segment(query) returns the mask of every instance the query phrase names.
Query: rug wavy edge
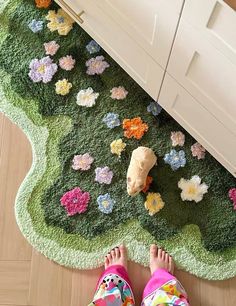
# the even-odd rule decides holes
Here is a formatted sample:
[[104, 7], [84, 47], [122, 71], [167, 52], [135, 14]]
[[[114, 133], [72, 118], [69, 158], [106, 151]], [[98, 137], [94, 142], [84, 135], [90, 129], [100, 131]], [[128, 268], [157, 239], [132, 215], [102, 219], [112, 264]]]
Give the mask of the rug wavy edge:
[[[31, 145], [33, 157], [33, 161], [30, 169], [23, 181], [17, 193], [15, 204], [15, 213], [17, 223], [22, 233], [27, 240], [35, 249], [43, 254], [51, 260], [63, 265], [74, 268], [87, 269], [92, 269], [101, 266], [104, 255], [104, 250], [113, 246], [101, 248], [100, 252], [93, 253], [89, 253], [82, 251], [69, 250], [60, 246], [54, 241], [42, 237], [34, 231], [30, 216], [27, 211], [27, 207], [28, 203], [27, 198], [31, 193], [34, 187], [42, 176], [46, 168], [46, 156], [45, 152], [47, 139], [49, 135], [47, 128], [36, 126], [21, 109], [14, 106], [6, 99], [2, 91], [0, 91], [0, 97], [1, 101], [0, 110], [13, 122], [21, 128], [29, 140]], [[230, 278], [236, 276], [236, 259], [226, 263], [222, 263], [221, 268], [206, 264], [198, 261], [188, 249], [181, 246], [172, 249], [179, 267], [199, 277], [214, 280], [221, 280]], [[147, 259], [145, 255], [137, 256], [139, 254], [148, 254], [147, 247], [142, 243], [133, 239], [129, 239], [129, 247], [130, 251], [129, 255], [130, 259], [137, 263], [147, 266]], [[79, 258], [85, 257], [87, 261], [80, 261]], [[38, 148], [40, 142], [40, 151]]]

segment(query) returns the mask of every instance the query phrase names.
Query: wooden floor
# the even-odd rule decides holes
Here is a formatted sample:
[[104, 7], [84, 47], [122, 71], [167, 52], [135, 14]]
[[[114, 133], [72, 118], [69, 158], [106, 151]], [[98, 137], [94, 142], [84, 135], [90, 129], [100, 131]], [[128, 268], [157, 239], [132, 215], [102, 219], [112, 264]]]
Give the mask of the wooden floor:
[[[68, 269], [51, 262], [42, 255], [33, 250], [21, 234], [16, 224], [14, 216], [14, 200], [18, 189], [20, 185], [31, 165], [31, 148], [28, 140], [21, 130], [0, 113], [0, 306], [12, 305], [17, 306], [21, 305], [42, 306], [86, 306], [91, 300], [96, 282], [102, 269], [83, 271]], [[177, 276], [185, 287], [189, 295], [192, 306], [223, 306], [236, 305], [236, 278], [230, 280], [213, 282], [202, 280], [181, 271], [176, 271]], [[130, 275], [133, 282], [137, 305], [140, 305], [140, 296], [145, 284], [149, 277], [149, 270], [134, 263], [130, 262], [129, 267]]]

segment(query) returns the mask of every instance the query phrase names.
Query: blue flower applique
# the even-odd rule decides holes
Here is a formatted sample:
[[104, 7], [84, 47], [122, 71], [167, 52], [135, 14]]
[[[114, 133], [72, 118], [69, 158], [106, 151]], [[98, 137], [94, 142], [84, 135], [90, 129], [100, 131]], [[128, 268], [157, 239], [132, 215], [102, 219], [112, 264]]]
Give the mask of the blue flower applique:
[[170, 153], [165, 154], [164, 159], [165, 163], [169, 164], [174, 171], [180, 168], [180, 167], [184, 167], [186, 163], [185, 152], [182, 150], [181, 149], [178, 153], [176, 150], [172, 149], [170, 152]]
[[104, 117], [102, 121], [107, 125], [107, 127], [111, 129], [117, 127], [118, 125], [119, 127], [121, 123], [119, 119], [119, 115], [114, 113], [107, 113]]
[[98, 207], [98, 209], [102, 212], [106, 214], [110, 214], [112, 212], [115, 201], [111, 199], [110, 194], [107, 193], [103, 195], [99, 195], [97, 199]]
[[43, 29], [43, 21], [34, 19], [28, 24], [28, 26], [32, 32], [36, 33], [42, 31]]
[[87, 51], [91, 54], [93, 54], [99, 52], [101, 48], [99, 44], [94, 40], [91, 40], [86, 46]]
[[159, 115], [162, 109], [162, 107], [156, 102], [151, 102], [147, 107], [147, 111], [151, 113], [155, 116]]

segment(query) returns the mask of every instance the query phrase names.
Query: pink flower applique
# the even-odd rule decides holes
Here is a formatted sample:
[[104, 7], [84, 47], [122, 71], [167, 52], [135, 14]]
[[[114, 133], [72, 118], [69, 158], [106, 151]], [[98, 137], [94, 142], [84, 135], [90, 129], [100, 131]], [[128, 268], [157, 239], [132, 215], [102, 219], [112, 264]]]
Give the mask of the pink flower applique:
[[61, 205], [65, 207], [68, 216], [72, 216], [78, 213], [78, 214], [82, 214], [83, 213], [87, 210], [88, 204], [90, 200], [90, 194], [87, 192], [82, 192], [82, 190], [78, 187], [66, 192], [60, 199]]
[[232, 188], [230, 189], [228, 194], [230, 199], [233, 201], [234, 209], [235, 211], [236, 209], [236, 188]]
[[204, 159], [205, 157], [206, 150], [205, 149], [200, 143], [197, 142], [191, 146], [192, 157], [193, 156], [198, 158], [198, 160], [200, 159]]
[[185, 142], [185, 135], [180, 131], [176, 131], [178, 132], [171, 132], [172, 147], [173, 146], [183, 146]]
[[106, 68], [110, 67], [110, 65], [105, 61], [103, 56], [98, 56], [94, 58], [90, 58], [85, 64], [87, 68], [88, 66], [86, 73], [89, 75], [95, 75], [95, 74], [99, 75], [103, 73]]
[[125, 99], [128, 93], [128, 91], [126, 91], [126, 89], [122, 86], [118, 86], [120, 87], [114, 87], [110, 90], [111, 94], [111, 97], [112, 99], [121, 100]]
[[60, 48], [59, 44], [56, 43], [56, 41], [51, 41], [43, 44], [45, 49], [46, 55], [51, 55], [51, 56], [55, 55], [59, 48]]
[[68, 56], [65, 56], [59, 59], [59, 66], [63, 69], [67, 71], [69, 71], [73, 69], [75, 64], [75, 59], [73, 59], [71, 55], [66, 55]]
[[90, 169], [92, 162], [93, 164], [94, 158], [88, 153], [86, 153], [82, 155], [75, 155], [73, 159], [72, 169], [73, 168], [75, 170], [80, 170], [85, 171]]

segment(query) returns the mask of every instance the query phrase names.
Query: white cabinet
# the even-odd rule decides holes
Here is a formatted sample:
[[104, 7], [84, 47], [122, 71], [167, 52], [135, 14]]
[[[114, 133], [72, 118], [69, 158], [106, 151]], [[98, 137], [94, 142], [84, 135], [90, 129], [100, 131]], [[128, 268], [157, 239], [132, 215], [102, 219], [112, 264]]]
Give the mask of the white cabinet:
[[236, 177], [236, 19], [236, 12], [221, 0], [122, 0], [56, 0], [61, 7], [67, 11], [78, 23], [89, 34], [108, 52], [153, 99], [158, 100], [161, 105], [219, 161]]
[[130, 0], [93, 0], [93, 3], [97, 5], [100, 9], [112, 18], [115, 22], [119, 24], [120, 28], [129, 34], [132, 39], [142, 48], [158, 63], [165, 69], [169, 55], [179, 17], [183, 3], [183, 0]]
[[161, 92], [159, 99], [159, 102], [172, 116], [177, 121], [199, 142], [220, 162], [234, 175], [236, 170], [236, 156], [235, 152], [236, 146], [236, 135], [226, 127], [226, 125], [216, 118], [213, 113], [207, 110], [204, 105], [194, 98], [180, 85], [172, 77], [167, 74], [165, 77]]
[[[100, 4], [96, 6], [96, 1], [92, 0], [64, 0], [66, 1], [57, 0], [58, 4], [68, 12], [80, 25], [86, 32], [90, 35], [119, 63], [121, 67], [125, 69], [135, 81], [149, 93], [152, 98], [156, 99], [159, 93], [164, 74], [164, 70], [158, 62], [153, 59], [144, 49], [141, 45], [136, 42], [126, 31], [122, 31], [120, 26], [110, 15], [105, 13], [103, 8]], [[82, 11], [85, 11], [81, 17], [84, 23], [79, 23], [78, 14]]]

